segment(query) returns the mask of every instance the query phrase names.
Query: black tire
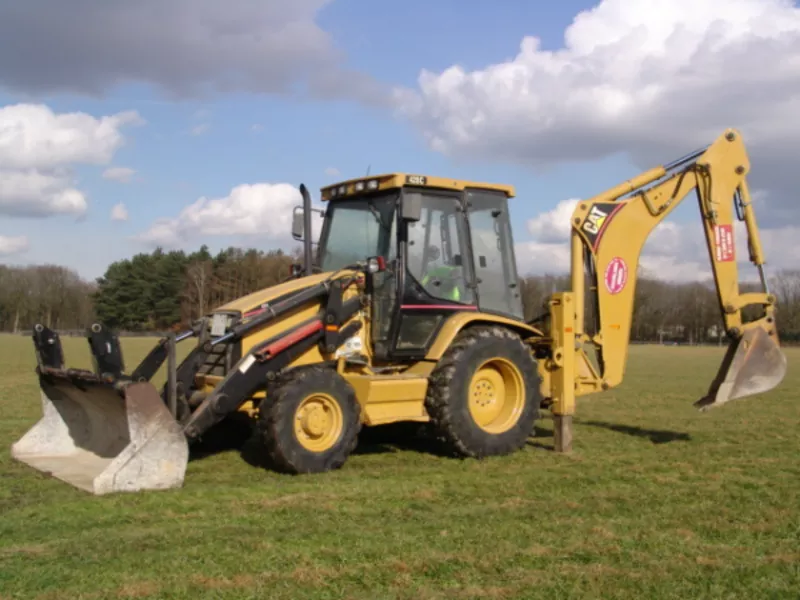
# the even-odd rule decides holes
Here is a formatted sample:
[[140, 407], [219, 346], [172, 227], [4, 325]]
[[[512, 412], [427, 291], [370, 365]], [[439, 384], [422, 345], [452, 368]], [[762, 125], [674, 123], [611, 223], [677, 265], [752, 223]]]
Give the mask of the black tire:
[[[477, 326], [465, 330], [459, 334], [431, 374], [426, 401], [426, 406], [436, 433], [455, 455], [476, 458], [509, 454], [522, 448], [533, 431], [542, 398], [539, 389], [540, 380], [535, 361], [528, 348], [514, 332], [499, 326]], [[503, 424], [493, 431], [482, 428], [470, 410], [471, 381], [481, 365], [495, 358], [513, 378], [516, 386], [524, 395], [516, 402], [517, 416], [507, 415]], [[476, 393], [492, 384], [479, 380]]]
[[[318, 473], [338, 469], [343, 465], [356, 446], [362, 425], [360, 407], [353, 389], [342, 376], [330, 367], [301, 367], [290, 372], [270, 389], [269, 396], [259, 407], [258, 432], [266, 449], [269, 466], [279, 471], [296, 474], [303, 473]], [[301, 436], [311, 435], [306, 431], [296, 432], [295, 427], [299, 408], [312, 399], [324, 402], [338, 415], [339, 424], [337, 433], [328, 432], [328, 443], [318, 442], [325, 447], [309, 448], [317, 442], [301, 441]]]

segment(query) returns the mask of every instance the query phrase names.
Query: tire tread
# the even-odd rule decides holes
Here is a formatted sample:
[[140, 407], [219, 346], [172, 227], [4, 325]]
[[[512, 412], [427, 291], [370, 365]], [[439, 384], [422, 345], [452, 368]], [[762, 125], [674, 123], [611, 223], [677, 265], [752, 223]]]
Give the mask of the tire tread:
[[[481, 325], [462, 330], [452, 343], [431, 374], [426, 403], [426, 408], [431, 418], [433, 427], [440, 438], [454, 454], [464, 457], [481, 458], [487, 456], [508, 454], [523, 448], [539, 415], [539, 408], [541, 400], [539, 386], [540, 380], [535, 361], [528, 348], [516, 333], [503, 326]], [[521, 372], [526, 390], [526, 406], [518, 424], [508, 432], [498, 435], [483, 433], [484, 443], [475, 443], [474, 436], [469, 434], [455, 412], [459, 409], [466, 410], [466, 397], [459, 399], [458, 394], [466, 395], [466, 388], [472, 373], [470, 369], [474, 354], [483, 346], [495, 344], [505, 349], [508, 357], [516, 357], [514, 361]]]

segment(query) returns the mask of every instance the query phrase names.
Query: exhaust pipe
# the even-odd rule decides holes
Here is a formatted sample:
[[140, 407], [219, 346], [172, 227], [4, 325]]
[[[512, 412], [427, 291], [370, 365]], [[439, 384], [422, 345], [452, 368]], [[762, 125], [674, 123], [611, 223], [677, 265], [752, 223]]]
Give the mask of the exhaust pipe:
[[299, 188], [303, 199], [304, 241], [304, 267], [305, 273], [308, 277], [313, 274], [313, 266], [312, 227], [311, 214], [312, 204], [310, 194], [306, 186], [301, 183]]

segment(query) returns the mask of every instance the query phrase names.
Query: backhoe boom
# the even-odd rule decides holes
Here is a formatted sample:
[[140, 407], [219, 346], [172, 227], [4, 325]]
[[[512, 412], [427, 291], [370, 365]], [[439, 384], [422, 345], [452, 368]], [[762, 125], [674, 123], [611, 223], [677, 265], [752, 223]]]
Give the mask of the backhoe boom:
[[[567, 371], [556, 363], [552, 366], [553, 410], [557, 416], [570, 416], [574, 411], [574, 397], [614, 387], [622, 382], [628, 350], [633, 313], [638, 266], [642, 249], [654, 228], [673, 212], [693, 189], [696, 193], [713, 273], [719, 305], [727, 335], [733, 342], [707, 395], [695, 404], [702, 409], [773, 388], [782, 380], [786, 369], [785, 359], [780, 349], [774, 312], [775, 298], [769, 292], [763, 270], [764, 256], [746, 178], [751, 166], [739, 131], [729, 129], [707, 147], [670, 164], [652, 169], [591, 199], [579, 203], [572, 215], [571, 252], [571, 292], [555, 296], [552, 303], [553, 345], [562, 352], [571, 352], [562, 342], [574, 336], [574, 374], [569, 381], [557, 382]], [[735, 217], [744, 223], [748, 238], [749, 258], [761, 274], [762, 292], [740, 293], [734, 227]], [[743, 318], [743, 309], [753, 305], [760, 306], [762, 315], [748, 323]], [[593, 303], [594, 323], [586, 323], [586, 299]], [[572, 311], [566, 318], [555, 318], [554, 311]], [[586, 347], [596, 352], [597, 364], [591, 361]], [[557, 322], [564, 330], [558, 332]]]

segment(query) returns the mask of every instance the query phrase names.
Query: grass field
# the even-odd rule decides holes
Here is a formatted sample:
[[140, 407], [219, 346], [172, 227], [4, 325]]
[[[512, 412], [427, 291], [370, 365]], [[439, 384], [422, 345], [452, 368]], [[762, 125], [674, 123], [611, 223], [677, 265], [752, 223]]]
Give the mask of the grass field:
[[[718, 348], [632, 347], [625, 383], [615, 390], [579, 401], [572, 456], [553, 454], [551, 422], [544, 418], [525, 451], [510, 457], [481, 461], [445, 459], [422, 442], [404, 441], [402, 430], [371, 431], [342, 470], [319, 476], [285, 477], [251, 465], [246, 453], [233, 449], [192, 460], [182, 490], [95, 498], [11, 460], [8, 447], [41, 416], [30, 340], [0, 335], [0, 552], [0, 598], [352, 598], [356, 599], [501, 598], [799, 598], [800, 589], [800, 350], [788, 349], [789, 373], [780, 388], [762, 397], [739, 401], [703, 415], [690, 406], [705, 390], [722, 354]], [[88, 352], [82, 339], [67, 339], [64, 346], [72, 365], [88, 366]], [[132, 367], [155, 340], [123, 339], [127, 359]]]

